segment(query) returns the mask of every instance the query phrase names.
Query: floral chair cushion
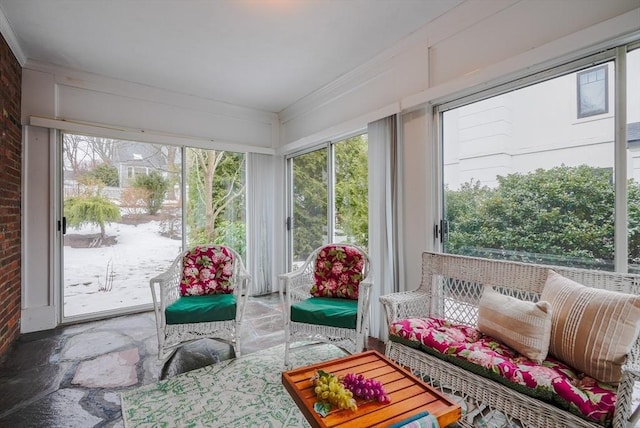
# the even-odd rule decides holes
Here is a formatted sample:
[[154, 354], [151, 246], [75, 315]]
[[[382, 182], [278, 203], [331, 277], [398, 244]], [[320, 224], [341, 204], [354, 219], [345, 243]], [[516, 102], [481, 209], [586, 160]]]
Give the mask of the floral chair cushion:
[[310, 291], [313, 296], [318, 297], [334, 297], [352, 299], [358, 299], [358, 287], [363, 278], [364, 256], [360, 251], [353, 247], [338, 245], [327, 245], [320, 250], [317, 256], [314, 277], [314, 284]]
[[214, 294], [228, 294], [233, 292], [233, 284], [231, 280], [233, 272], [233, 255], [225, 246], [197, 246], [188, 252], [183, 257], [183, 272], [180, 284], [180, 294], [183, 296], [194, 296]]
[[413, 318], [394, 322], [390, 327], [390, 340], [414, 347], [480, 375], [497, 381], [517, 391], [556, 405], [585, 419], [609, 427], [612, 423], [616, 400], [616, 387], [601, 382], [576, 371], [560, 361], [549, 356], [541, 364], [537, 364], [497, 341], [493, 338], [482, 334], [472, 327], [454, 324], [438, 318]]

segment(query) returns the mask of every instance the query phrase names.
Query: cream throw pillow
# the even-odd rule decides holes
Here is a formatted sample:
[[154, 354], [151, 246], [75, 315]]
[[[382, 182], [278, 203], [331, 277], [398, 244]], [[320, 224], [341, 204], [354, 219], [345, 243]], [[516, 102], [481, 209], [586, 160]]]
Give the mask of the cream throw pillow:
[[615, 385], [621, 380], [621, 367], [640, 331], [640, 296], [586, 287], [549, 269], [547, 280], [540, 299], [550, 301], [553, 310], [551, 337], [549, 353], [574, 368], [602, 382]]
[[478, 331], [493, 337], [536, 363], [541, 363], [547, 356], [550, 341], [551, 321], [551, 311], [549, 303], [544, 301], [534, 302], [524, 301], [501, 294], [490, 287], [485, 287], [479, 304]]

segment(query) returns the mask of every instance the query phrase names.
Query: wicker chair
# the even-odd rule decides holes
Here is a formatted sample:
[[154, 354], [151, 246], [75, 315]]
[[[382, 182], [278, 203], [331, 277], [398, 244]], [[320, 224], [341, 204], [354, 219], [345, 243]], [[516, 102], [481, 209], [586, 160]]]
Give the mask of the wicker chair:
[[361, 352], [365, 345], [365, 341], [368, 336], [368, 323], [372, 282], [369, 276], [369, 257], [363, 250], [355, 246], [346, 244], [329, 244], [314, 250], [300, 268], [294, 271], [280, 276], [286, 294], [285, 313], [285, 366], [290, 366], [289, 358], [292, 342], [305, 341], [331, 343], [351, 353]]
[[[477, 323], [479, 303], [485, 285], [496, 287], [503, 293], [521, 300], [537, 301], [544, 287], [549, 269], [588, 287], [639, 295], [640, 291], [640, 275], [581, 269], [557, 266], [549, 266], [438, 253], [424, 252], [422, 258], [422, 277], [420, 286], [414, 290], [390, 294], [379, 297], [386, 313], [388, 326], [398, 320], [434, 316], [455, 323], [473, 327]], [[596, 428], [602, 425], [584, 419], [566, 410], [523, 393], [421, 350], [389, 339], [385, 352], [388, 357], [418, 374], [434, 386], [463, 398], [467, 405], [467, 417], [460, 421], [460, 426], [474, 427], [474, 416], [483, 409], [500, 410], [511, 420], [526, 428], [562, 428], [571, 427]], [[624, 428], [633, 427], [640, 416], [637, 406], [633, 399], [634, 386], [640, 381], [640, 337], [633, 344], [624, 364], [622, 378], [617, 390], [613, 428]]]
[[212, 245], [208, 246], [198, 246], [179, 255], [166, 272], [150, 280], [158, 338], [158, 359], [163, 361], [168, 359], [181, 344], [204, 338], [216, 338], [232, 345], [236, 355], [240, 357], [239, 334], [248, 295], [250, 277], [245, 269], [241, 258], [235, 250], [224, 246]]

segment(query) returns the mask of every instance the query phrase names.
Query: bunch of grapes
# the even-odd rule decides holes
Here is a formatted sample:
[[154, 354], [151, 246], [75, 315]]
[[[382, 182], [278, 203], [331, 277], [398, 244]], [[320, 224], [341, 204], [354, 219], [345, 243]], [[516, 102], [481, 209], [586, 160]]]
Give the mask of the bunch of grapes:
[[341, 409], [349, 409], [353, 411], [357, 410], [357, 405], [352, 393], [352, 392], [345, 388], [344, 386], [335, 375], [319, 370], [316, 374], [313, 379], [315, 387], [314, 391], [318, 399], [329, 403]]
[[361, 374], [348, 373], [343, 377], [342, 382], [345, 388], [352, 392], [356, 396], [368, 400], [376, 400], [381, 403], [390, 403], [390, 398], [385, 391], [382, 384], [378, 381], [374, 379], [367, 379]]

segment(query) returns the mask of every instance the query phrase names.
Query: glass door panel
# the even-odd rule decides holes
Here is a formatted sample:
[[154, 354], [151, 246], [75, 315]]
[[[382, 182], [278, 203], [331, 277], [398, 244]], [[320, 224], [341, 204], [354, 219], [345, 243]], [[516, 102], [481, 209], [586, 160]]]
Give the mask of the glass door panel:
[[130, 310], [135, 307], [148, 308], [151, 302], [149, 279], [166, 269], [181, 250], [182, 234], [181, 203], [181, 149], [168, 146], [63, 133], [63, 192], [64, 232], [62, 257], [63, 293], [63, 322], [73, 318], [95, 318], [97, 314]]
[[186, 242], [187, 248], [202, 244], [217, 244], [226, 245], [236, 250], [246, 263], [246, 214], [245, 210], [246, 192], [246, 156], [241, 153], [191, 148], [186, 148], [186, 181], [187, 189], [186, 216], [187, 237]]
[[341, 141], [334, 144], [335, 194], [335, 212], [334, 229], [332, 242], [338, 243], [343, 242], [355, 244], [367, 251], [368, 245], [368, 134], [362, 134]]
[[291, 165], [291, 176], [292, 202], [290, 224], [292, 241], [291, 246], [292, 264], [291, 269], [301, 265], [313, 250], [322, 245], [328, 243], [327, 237], [328, 229], [328, 173], [327, 169], [328, 161], [328, 149], [325, 148], [300, 155], [290, 159]]

